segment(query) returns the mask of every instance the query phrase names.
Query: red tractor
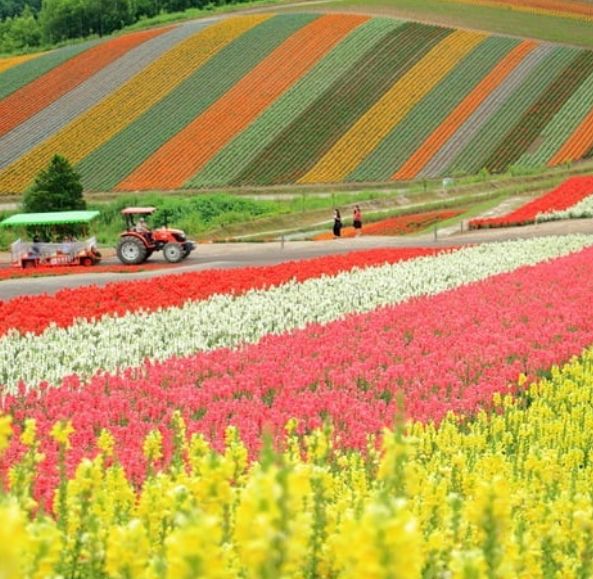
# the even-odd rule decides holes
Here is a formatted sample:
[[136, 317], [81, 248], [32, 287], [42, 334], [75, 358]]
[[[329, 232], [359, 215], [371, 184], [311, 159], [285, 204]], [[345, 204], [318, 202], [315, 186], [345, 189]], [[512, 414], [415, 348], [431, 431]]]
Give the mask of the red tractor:
[[194, 242], [187, 240], [184, 231], [172, 229], [167, 226], [152, 230], [145, 224], [144, 217], [152, 215], [157, 209], [153, 207], [130, 207], [122, 210], [126, 225], [126, 231], [121, 233], [117, 248], [117, 256], [122, 263], [129, 265], [135, 265], [143, 263], [156, 251], [162, 250], [166, 260], [171, 263], [178, 263], [187, 257], [195, 247]]

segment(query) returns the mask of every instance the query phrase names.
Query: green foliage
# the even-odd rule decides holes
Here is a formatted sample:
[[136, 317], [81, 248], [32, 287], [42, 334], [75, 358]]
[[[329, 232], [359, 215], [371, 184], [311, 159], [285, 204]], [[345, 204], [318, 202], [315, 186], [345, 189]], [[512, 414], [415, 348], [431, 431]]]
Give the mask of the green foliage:
[[0, 52], [10, 53], [20, 51], [25, 51], [29, 49], [39, 47], [42, 39], [42, 31], [41, 26], [32, 9], [27, 4], [20, 15], [0, 20]]
[[59, 155], [54, 155], [48, 167], [38, 174], [33, 185], [26, 193], [23, 200], [23, 210], [28, 213], [73, 210], [79, 210], [87, 208], [83, 196], [83, 188], [79, 176], [73, 169], [68, 160]]
[[134, 9], [130, 0], [87, 0], [83, 2], [72, 0], [44, 0], [39, 19], [42, 25], [44, 40], [50, 44], [67, 39], [84, 37], [94, 34], [104, 35], [120, 29], [134, 21]]
[[41, 6], [42, 0], [0, 0], [0, 21], [18, 16], [27, 8], [36, 13], [40, 10]]
[[203, 195], [191, 197], [166, 197], [151, 194], [140, 196], [124, 196], [107, 204], [98, 204], [93, 207], [101, 211], [101, 215], [97, 222], [96, 233], [100, 243], [112, 243], [122, 229], [123, 225], [121, 210], [129, 206], [154, 206], [158, 210], [150, 219], [150, 225], [155, 228], [167, 224], [172, 227], [182, 229], [191, 236], [197, 236], [211, 230], [237, 223], [245, 223], [264, 216], [268, 216], [288, 211], [280, 202], [254, 200], [249, 198], [224, 194]]
[[214, 8], [254, 1], [255, 0], [42, 0], [0, 0], [0, 53], [25, 52], [42, 47], [50, 47], [67, 40], [106, 35], [142, 20], [156, 18], [160, 15], [191, 10], [209, 10]]

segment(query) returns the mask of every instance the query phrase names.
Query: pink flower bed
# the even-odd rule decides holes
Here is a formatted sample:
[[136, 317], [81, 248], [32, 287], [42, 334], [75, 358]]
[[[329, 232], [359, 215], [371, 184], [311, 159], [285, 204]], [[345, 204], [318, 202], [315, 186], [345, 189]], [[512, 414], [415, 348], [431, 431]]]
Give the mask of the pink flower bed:
[[[225, 427], [234, 423], [253, 454], [259, 449], [263, 429], [278, 433], [290, 417], [298, 417], [301, 433], [332, 419], [341, 445], [358, 448], [364, 446], [367, 436], [392, 423], [400, 398], [409, 417], [423, 421], [439, 421], [450, 410], [467, 415], [489, 406], [493, 393], [514, 389], [520, 372], [534, 378], [593, 344], [593, 318], [590, 314], [593, 292], [593, 249], [492, 278], [431, 297], [420, 298], [323, 326], [314, 326], [282, 336], [268, 336], [259, 343], [232, 351], [219, 350], [141, 367], [115, 376], [99, 373], [84, 387], [76, 377], [69, 377], [61, 387], [5, 399], [2, 409], [13, 416], [18, 427], [29, 416], [37, 419], [45, 457], [36, 490], [48, 500], [57, 481], [56, 448], [46, 433], [57, 420], [72, 418], [76, 432], [69, 458], [70, 469], [85, 455], [93, 455], [97, 434], [106, 427], [116, 436], [118, 458], [135, 481], [141, 481], [147, 472], [141, 444], [148, 431], [160, 427], [165, 439], [165, 462], [171, 452], [170, 417], [175, 408], [182, 410], [190, 432], [202, 432], [219, 447]], [[23, 452], [19, 442], [14, 441], [0, 467], [4, 472]]]
[[550, 192], [535, 199], [504, 216], [470, 220], [469, 225], [470, 229], [492, 228], [525, 225], [534, 223], [538, 214], [548, 212], [565, 210], [577, 204], [585, 198], [593, 194], [593, 177], [572, 177]]
[[226, 293], [240, 294], [253, 289], [261, 289], [295, 280], [300, 281], [323, 275], [332, 275], [358, 267], [367, 267], [396, 262], [438, 253], [443, 250], [426, 248], [410, 248], [361, 251], [306, 260], [292, 261], [273, 266], [233, 269], [230, 276], [228, 270], [212, 270], [173, 275], [164, 275], [147, 280], [118, 282], [102, 287], [93, 286], [62, 290], [51, 296], [24, 296], [0, 303], [0, 336], [10, 329], [39, 334], [52, 323], [60, 327], [68, 327], [77, 318], [98, 319], [107, 314], [119, 315], [140, 310], [155, 311], [156, 309], [182, 305], [185, 301], [206, 299], [212, 295]]

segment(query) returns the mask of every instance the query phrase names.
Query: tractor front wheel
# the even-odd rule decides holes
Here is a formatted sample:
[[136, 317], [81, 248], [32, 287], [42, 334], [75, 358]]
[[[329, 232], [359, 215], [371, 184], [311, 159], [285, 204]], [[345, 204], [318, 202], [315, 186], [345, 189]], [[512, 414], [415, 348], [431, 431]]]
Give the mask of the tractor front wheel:
[[143, 263], [147, 256], [147, 248], [141, 240], [135, 237], [122, 237], [117, 246], [117, 256], [121, 262], [127, 265], [137, 265]]
[[183, 249], [179, 243], [168, 242], [163, 249], [163, 254], [166, 260], [170, 263], [178, 263], [184, 258]]

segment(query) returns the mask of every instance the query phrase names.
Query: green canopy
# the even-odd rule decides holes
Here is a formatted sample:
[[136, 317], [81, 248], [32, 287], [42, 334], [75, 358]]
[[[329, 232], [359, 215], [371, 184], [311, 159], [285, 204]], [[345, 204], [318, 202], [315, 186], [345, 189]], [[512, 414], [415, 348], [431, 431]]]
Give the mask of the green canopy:
[[52, 225], [82, 223], [87, 223], [99, 215], [100, 211], [69, 211], [59, 212], [37, 213], [26, 213], [14, 215], [0, 222], [0, 226], [5, 227], [31, 226], [40, 225]]

